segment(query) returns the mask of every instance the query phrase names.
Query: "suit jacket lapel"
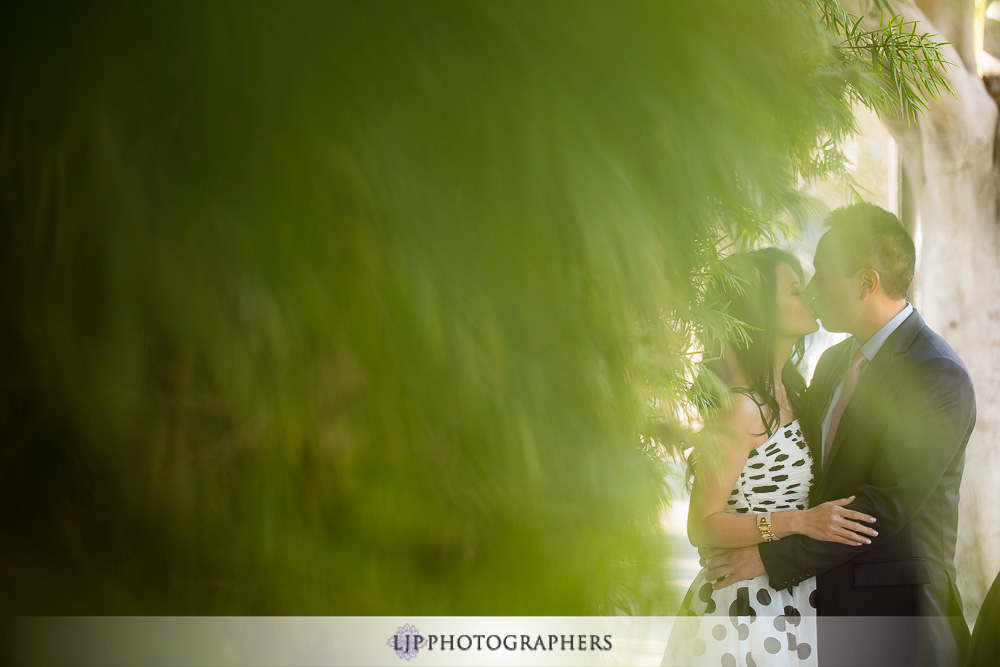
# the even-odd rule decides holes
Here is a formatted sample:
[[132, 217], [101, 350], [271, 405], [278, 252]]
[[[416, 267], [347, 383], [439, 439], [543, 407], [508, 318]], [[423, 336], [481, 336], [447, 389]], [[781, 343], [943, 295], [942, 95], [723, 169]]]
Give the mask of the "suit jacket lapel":
[[807, 442], [813, 458], [813, 468], [814, 478], [818, 479], [821, 468], [823, 424], [826, 414], [829, 409], [831, 396], [837, 384], [843, 377], [848, 361], [850, 349], [849, 339], [834, 346], [828, 354], [833, 355], [827, 364], [822, 368], [818, 368], [812, 384], [809, 389], [809, 430], [807, 434]]
[[889, 345], [883, 345], [875, 357], [862, 372], [854, 392], [844, 411], [834, 437], [824, 468], [830, 468], [846, 436], [857, 417], [869, 401], [872, 394], [882, 382], [883, 378], [891, 363], [891, 359], [894, 354], [894, 350], [886, 349]]
[[827, 459], [823, 466], [824, 471], [830, 469], [852, 425], [859, 415], [871, 401], [872, 394], [879, 388], [896, 355], [906, 350], [925, 323], [915, 309], [889, 337], [862, 373], [854, 393], [844, 411]]

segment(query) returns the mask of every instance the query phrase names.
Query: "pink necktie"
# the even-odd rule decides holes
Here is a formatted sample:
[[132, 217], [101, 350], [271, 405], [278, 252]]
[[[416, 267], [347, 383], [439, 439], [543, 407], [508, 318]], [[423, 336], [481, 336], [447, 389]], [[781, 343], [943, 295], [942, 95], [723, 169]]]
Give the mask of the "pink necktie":
[[850, 360], [850, 365], [845, 376], [844, 386], [832, 416], [824, 445], [823, 458], [824, 464], [828, 459], [829, 455], [839, 423], [846, 407], [856, 387], [862, 369], [867, 360], [859, 347], [853, 351]]

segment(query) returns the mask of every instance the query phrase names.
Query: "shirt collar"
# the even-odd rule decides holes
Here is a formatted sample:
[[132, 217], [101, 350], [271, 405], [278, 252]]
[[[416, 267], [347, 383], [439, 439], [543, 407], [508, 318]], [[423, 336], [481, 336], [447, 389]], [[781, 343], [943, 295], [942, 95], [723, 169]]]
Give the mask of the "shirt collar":
[[869, 362], [873, 359], [888, 338], [914, 310], [911, 304], [908, 301], [903, 309], [873, 335], [862, 345], [858, 343], [857, 338], [853, 339], [852, 350], [860, 348], [866, 359]]

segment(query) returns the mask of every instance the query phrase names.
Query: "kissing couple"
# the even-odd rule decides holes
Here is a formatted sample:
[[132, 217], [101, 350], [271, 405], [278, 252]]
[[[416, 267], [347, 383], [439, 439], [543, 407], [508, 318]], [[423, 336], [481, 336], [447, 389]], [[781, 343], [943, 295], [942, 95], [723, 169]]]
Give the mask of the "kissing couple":
[[[894, 215], [872, 204], [859, 203], [832, 211], [816, 249], [813, 278], [806, 283], [798, 260], [783, 250], [767, 248], [726, 258], [741, 283], [718, 288], [732, 315], [750, 326], [744, 345], [730, 345], [714, 364], [730, 393], [706, 419], [720, 431], [717, 456], [692, 455], [694, 474], [688, 521], [688, 536], [702, 554], [702, 569], [685, 596], [663, 658], [663, 665], [961, 665], [969, 636], [956, 579], [955, 558], [959, 494], [965, 450], [976, 420], [975, 398], [969, 372], [951, 347], [927, 325], [906, 298], [915, 271], [914, 242]], [[808, 389], [796, 365], [801, 359], [805, 336], [817, 331], [817, 315], [826, 330], [851, 336], [823, 353]]]

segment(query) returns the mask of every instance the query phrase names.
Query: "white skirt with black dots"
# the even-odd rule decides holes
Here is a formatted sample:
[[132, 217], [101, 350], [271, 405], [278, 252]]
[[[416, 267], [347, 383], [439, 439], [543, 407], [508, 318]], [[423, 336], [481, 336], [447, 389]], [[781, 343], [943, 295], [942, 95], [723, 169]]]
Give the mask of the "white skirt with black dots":
[[813, 666], [818, 664], [816, 652], [817, 632], [815, 601], [815, 579], [809, 579], [790, 590], [784, 589], [777, 591], [768, 586], [767, 574], [715, 591], [701, 571], [687, 593], [670, 636], [662, 665], [667, 666], [756, 667]]

